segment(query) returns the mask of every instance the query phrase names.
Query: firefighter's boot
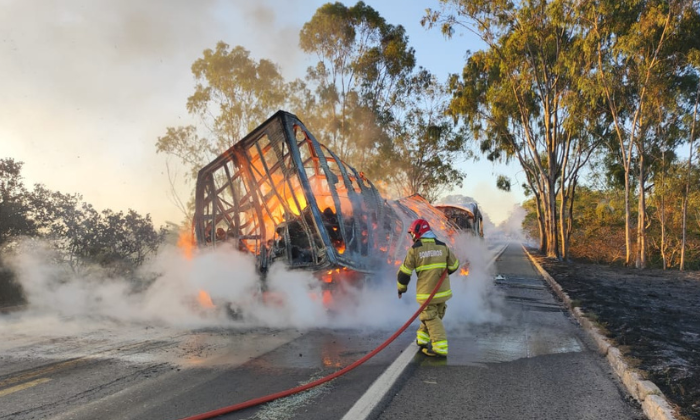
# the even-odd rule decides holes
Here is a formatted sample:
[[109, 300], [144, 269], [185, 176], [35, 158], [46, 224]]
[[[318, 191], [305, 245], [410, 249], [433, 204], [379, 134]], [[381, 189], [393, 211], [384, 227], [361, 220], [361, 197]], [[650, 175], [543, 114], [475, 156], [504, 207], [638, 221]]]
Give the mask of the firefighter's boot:
[[421, 329], [419, 329], [417, 333], [417, 335], [416, 344], [421, 348], [423, 348], [430, 344], [430, 337], [427, 332]]
[[422, 353], [427, 356], [432, 357], [445, 357], [447, 356], [446, 351], [443, 355], [441, 351], [434, 349], [432, 343], [429, 343], [428, 345], [422, 348]]

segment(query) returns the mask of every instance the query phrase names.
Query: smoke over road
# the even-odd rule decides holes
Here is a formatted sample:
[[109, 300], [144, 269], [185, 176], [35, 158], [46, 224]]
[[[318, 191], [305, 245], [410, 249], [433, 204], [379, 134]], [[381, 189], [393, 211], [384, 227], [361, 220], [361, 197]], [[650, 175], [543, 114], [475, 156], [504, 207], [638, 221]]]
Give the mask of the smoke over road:
[[[71, 329], [79, 329], [81, 325], [94, 327], [102, 322], [132, 323], [177, 328], [217, 327], [250, 328], [258, 327], [307, 329], [320, 327], [394, 330], [403, 324], [418, 308], [415, 296], [415, 278], [411, 283], [408, 294], [401, 300], [397, 299], [395, 270], [391, 268], [369, 280], [363, 288], [349, 288], [329, 306], [324, 300], [320, 282], [309, 272], [287, 269], [281, 264], [274, 264], [268, 274], [266, 292], [262, 292], [252, 256], [227, 247], [198, 251], [189, 259], [177, 247], [166, 247], [137, 273], [139, 278], [156, 278], [151, 284], [144, 288], [125, 278], [108, 277], [98, 269], [82, 269], [79, 274], [52, 262], [55, 256], [50, 249], [33, 241], [9, 261], [27, 297], [28, 309], [5, 319], [14, 322], [35, 322], [36, 329], [43, 323], [50, 330], [60, 324], [64, 333], [69, 324]], [[487, 266], [492, 255], [483, 241], [468, 235], [457, 237], [456, 253], [462, 262], [469, 261], [469, 275], [452, 274], [451, 281], [454, 297], [448, 302], [449, 310], [445, 320], [448, 328], [467, 328], [471, 325], [500, 321], [501, 298], [493, 289], [493, 275]], [[203, 290], [211, 300], [202, 301], [200, 294]]]

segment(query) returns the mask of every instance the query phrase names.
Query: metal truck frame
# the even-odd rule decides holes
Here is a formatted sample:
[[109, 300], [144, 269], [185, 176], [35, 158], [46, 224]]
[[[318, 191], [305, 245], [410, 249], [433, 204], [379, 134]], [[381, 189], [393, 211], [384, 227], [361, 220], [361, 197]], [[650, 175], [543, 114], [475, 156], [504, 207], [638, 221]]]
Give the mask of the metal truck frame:
[[[455, 217], [450, 218], [418, 195], [396, 200], [385, 200], [371, 181], [346, 163], [316, 139], [296, 116], [284, 111], [278, 112], [198, 172], [197, 180], [194, 228], [196, 243], [203, 247], [229, 242], [240, 251], [255, 254], [259, 273], [264, 275], [274, 261], [283, 261], [289, 268], [309, 270], [327, 277], [343, 273], [373, 273], [388, 265], [397, 266], [411, 243], [406, 231], [412, 220], [422, 217], [429, 221], [441, 239], [453, 243], [455, 234], [460, 230]], [[474, 217], [474, 213], [466, 209], [452, 208], [450, 213]]]

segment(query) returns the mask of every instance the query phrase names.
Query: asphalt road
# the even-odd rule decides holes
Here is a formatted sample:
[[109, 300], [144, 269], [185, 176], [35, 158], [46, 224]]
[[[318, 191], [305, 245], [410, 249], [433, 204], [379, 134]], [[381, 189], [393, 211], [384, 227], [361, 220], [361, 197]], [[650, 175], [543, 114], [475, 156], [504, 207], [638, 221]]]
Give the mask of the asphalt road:
[[394, 395], [378, 416], [379, 419], [435, 418], [450, 419], [572, 419], [642, 419], [646, 416], [631, 402], [604, 359], [594, 351], [594, 346], [579, 326], [574, 323], [546, 286], [544, 281], [533, 268], [519, 244], [510, 244], [496, 262], [497, 274], [505, 278], [497, 280], [497, 285], [505, 294], [507, 304], [504, 310], [507, 319], [499, 326], [488, 325], [462, 334], [450, 334], [450, 356], [443, 362], [417, 357], [410, 373], [396, 389]]
[[[61, 330], [66, 327], [59, 322], [54, 327], [60, 333], [48, 335], [32, 334], [28, 326], [6, 318], [0, 325], [0, 419], [178, 419], [292, 388], [322, 377], [354, 362], [383, 342], [394, 331], [322, 330], [303, 331], [262, 329], [238, 330], [224, 328], [189, 330], [164, 329], [118, 323], [79, 331]], [[388, 388], [373, 397], [377, 404], [367, 409], [371, 419], [643, 419], [640, 410], [630, 403], [602, 357], [597, 355], [581, 329], [571, 321], [531, 266], [520, 246], [512, 243], [496, 262], [498, 278], [494, 291], [502, 296], [502, 321], [477, 325], [454, 318], [449, 329], [450, 355], [446, 360], [431, 359], [415, 352], [413, 327], [366, 364], [335, 380], [314, 389], [264, 405], [223, 416], [227, 419], [342, 419], [375, 383], [388, 382]], [[398, 360], [405, 360], [396, 382], [386, 381], [386, 372], [396, 368]], [[457, 317], [460, 308], [451, 307], [446, 315]]]
[[[178, 419], [288, 389], [332, 373], [358, 359], [384, 341], [390, 334], [386, 332], [373, 332], [316, 330], [310, 332], [263, 330], [237, 332], [213, 329], [194, 332], [157, 331], [150, 335], [148, 330], [131, 340], [120, 341], [102, 331], [71, 338], [24, 342], [15, 336], [0, 346], [0, 419]], [[373, 359], [337, 380], [304, 393], [222, 417], [231, 419], [256, 418], [280, 419], [295, 418], [325, 419], [336, 418], [346, 412], [393, 360], [393, 355], [401, 351], [410, 341], [408, 337], [401, 337]]]

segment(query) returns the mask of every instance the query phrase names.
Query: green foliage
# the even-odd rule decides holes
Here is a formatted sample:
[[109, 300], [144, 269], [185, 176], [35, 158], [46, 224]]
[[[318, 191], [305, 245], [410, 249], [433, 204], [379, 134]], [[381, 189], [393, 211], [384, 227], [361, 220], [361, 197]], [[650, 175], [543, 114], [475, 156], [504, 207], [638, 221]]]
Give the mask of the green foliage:
[[498, 175], [496, 185], [498, 189], [504, 191], [509, 192], [511, 188], [511, 180], [507, 177], [503, 175]]
[[[578, 187], [576, 193], [577, 198], [574, 209], [573, 232], [571, 236], [571, 252], [575, 257], [596, 262], [614, 263], [625, 257], [624, 232], [624, 202], [622, 191], [618, 190], [599, 191], [584, 187]], [[523, 229], [529, 237], [537, 238], [539, 234], [536, 216], [535, 199], [531, 198], [523, 204], [526, 214], [523, 223]]]
[[[649, 205], [648, 216], [649, 214], [650, 262], [655, 266], [662, 266], [662, 259], [665, 255], [667, 267], [679, 267], [682, 239], [682, 204], [685, 194], [686, 180], [692, 187], [688, 195], [688, 202], [686, 250], [685, 268], [700, 269], [700, 210], [700, 191], [696, 190], [700, 182], [700, 168], [697, 164], [693, 165], [689, 175], [687, 162], [675, 162], [671, 161], [663, 172], [657, 173], [654, 179], [654, 188], [648, 200]], [[662, 238], [662, 227], [664, 231]]]
[[581, 187], [577, 189], [577, 199], [574, 210], [573, 231], [571, 239], [572, 255], [595, 262], [605, 262], [612, 263], [624, 260], [625, 254], [624, 215], [624, 198], [623, 191], [618, 189], [601, 191]]
[[540, 235], [537, 218], [536, 207], [536, 198], [530, 198], [522, 203], [522, 208], [527, 212], [523, 220], [522, 225], [523, 231], [526, 237], [531, 238], [538, 238]]
[[23, 235], [32, 235], [36, 233], [37, 229], [36, 223], [29, 216], [31, 208], [30, 197], [29, 193], [23, 183], [21, 175], [22, 162], [17, 162], [10, 158], [6, 159], [0, 159], [0, 247], [12, 237]]
[[[598, 263], [621, 264], [625, 260], [624, 190], [609, 188], [604, 191], [580, 186], [576, 191], [577, 199], [574, 211], [573, 231], [571, 241], [572, 253], [575, 257]], [[662, 267], [662, 246], [666, 255], [668, 268], [677, 268], [679, 264], [682, 229], [681, 213], [680, 209], [685, 188], [685, 176], [687, 167], [683, 164], [673, 164], [667, 169], [662, 181], [660, 172], [654, 180], [654, 188], [650, 194], [648, 214], [649, 220], [648, 236], [650, 241], [649, 254], [649, 262], [652, 267]], [[686, 256], [686, 269], [700, 269], [700, 210], [700, 192], [692, 190], [689, 200], [689, 209]], [[530, 199], [523, 204], [527, 212], [523, 224], [524, 231], [532, 237], [537, 237], [538, 233], [534, 200]], [[695, 185], [700, 185], [700, 167], [694, 165], [691, 182]], [[662, 222], [665, 227], [665, 242], [662, 242], [661, 229]]]
[[132, 269], [141, 265], [149, 254], [155, 253], [158, 247], [165, 237], [166, 232], [163, 227], [157, 232], [153, 227], [150, 215], [142, 216], [130, 209], [126, 214], [122, 212], [115, 213], [111, 210], [104, 210], [98, 215], [90, 206], [83, 206], [83, 213], [84, 217], [78, 229], [69, 230], [67, 236], [71, 239], [70, 248], [79, 250], [76, 255], [80, 261], [87, 261], [110, 269], [116, 274], [125, 275]]
[[314, 86], [316, 100], [313, 112], [302, 117], [319, 139], [326, 144], [342, 159], [366, 172], [375, 180], [386, 179], [391, 175], [383, 163], [386, 153], [391, 153], [393, 139], [401, 135], [393, 132], [398, 116], [397, 112], [410, 93], [410, 81], [415, 62], [414, 50], [409, 47], [404, 27], [389, 24], [374, 9], [362, 2], [350, 7], [337, 2], [322, 5], [300, 31], [300, 47], [307, 53], [316, 55], [318, 62], [307, 70], [307, 81]]
[[66, 194], [49, 190], [38, 183], [32, 191], [26, 190], [21, 181], [21, 171], [22, 163], [9, 159], [0, 159], [0, 191], [2, 198], [0, 205], [0, 215], [8, 217], [0, 217], [0, 231], [3, 235], [1, 245], [17, 239], [21, 236], [31, 236], [49, 241], [54, 247], [61, 262], [78, 271], [87, 266], [96, 265], [109, 269], [112, 274], [125, 276], [143, 263], [148, 256], [154, 253], [165, 238], [166, 232], [162, 226], [158, 231], [154, 228], [150, 215], [142, 216], [132, 210], [116, 213], [109, 209], [99, 212], [90, 205], [81, 201], [82, 197], [77, 194]]
[[445, 113], [448, 102], [445, 86], [441, 84], [427, 71], [421, 71], [412, 81], [414, 88], [408, 100], [405, 113], [394, 127], [395, 137], [390, 151], [381, 162], [386, 167], [385, 161], [392, 161], [390, 177], [394, 184], [403, 187], [397, 191], [403, 196], [419, 193], [429, 201], [434, 201], [448, 188], [461, 185], [466, 174], [456, 169], [454, 163], [464, 150], [466, 139], [463, 133], [459, 132], [452, 121]]
[[[612, 180], [625, 182], [636, 176], [638, 200], [640, 206], [637, 224], [637, 247], [635, 257], [638, 266], [644, 267], [647, 255], [645, 194], [647, 190], [646, 182], [659, 167], [657, 159], [660, 151], [673, 149], [683, 137], [683, 121], [689, 91], [696, 92], [697, 71], [688, 71], [692, 51], [698, 47], [697, 32], [687, 32], [697, 27], [699, 20], [697, 2], [681, 0], [635, 1], [619, 2], [608, 1], [583, 3], [578, 10], [585, 61], [591, 63], [590, 75], [582, 85], [582, 94], [594, 103], [603, 98], [614, 125], [615, 141], [609, 143], [611, 154], [608, 160]], [[628, 241], [626, 263], [631, 263], [632, 244]], [[633, 190], [627, 182], [624, 192], [628, 198]], [[628, 211], [625, 217], [627, 230], [632, 228]]]
[[389, 24], [376, 10], [362, 2], [349, 7], [337, 1], [320, 6], [299, 33], [299, 45], [303, 51], [316, 56], [317, 62], [307, 69], [306, 80], [284, 81], [276, 65], [267, 60], [254, 61], [247, 50], [239, 46], [231, 48], [223, 42], [218, 43], [215, 50], [207, 49], [191, 68], [196, 80], [195, 92], [187, 100], [187, 111], [199, 120], [198, 126], [168, 127], [156, 144], [156, 151], [177, 157], [191, 171], [190, 176], [195, 179], [197, 171], [281, 107], [286, 107], [301, 118], [321, 143], [325, 144], [347, 163], [366, 173], [371, 180], [387, 186], [394, 192], [417, 193], [433, 199], [448, 186], [460, 184], [465, 175], [454, 167], [455, 161], [464, 150], [464, 135], [444, 113], [447, 101], [444, 88], [426, 70], [415, 71], [415, 53], [402, 26]]
[[187, 99], [187, 112], [202, 117], [205, 121], [209, 115], [213, 115], [213, 130], [219, 142], [219, 150], [222, 151], [246, 134], [284, 103], [286, 85], [277, 65], [263, 58], [257, 62], [250, 57], [250, 52], [239, 45], [230, 50], [227, 44], [219, 41], [215, 50], [207, 49], [203, 54], [192, 66], [192, 72], [197, 83], [194, 94]]
[[156, 145], [156, 152], [177, 156], [190, 171], [190, 176], [195, 179], [198, 171], [212, 156], [216, 156], [217, 150], [214, 145], [209, 142], [205, 139], [198, 136], [196, 126], [191, 126], [171, 127], [166, 128], [166, 134], [158, 138]]
[[116, 213], [109, 209], [99, 212], [87, 203], [78, 204], [74, 197], [66, 196], [56, 193], [53, 200], [43, 203], [55, 215], [44, 236], [50, 239], [63, 262], [68, 264], [75, 272], [95, 264], [107, 269], [111, 274], [126, 276], [143, 263], [148, 255], [155, 253], [165, 237], [167, 231], [162, 227], [158, 230], [154, 229], [150, 215], [142, 216], [132, 210]]
[[[230, 48], [225, 42], [219, 42], [214, 50], [206, 49], [201, 57], [193, 63], [192, 70], [196, 83], [194, 93], [187, 99], [187, 109], [190, 114], [198, 119], [200, 126], [168, 127], [164, 136], [159, 137], [155, 147], [157, 151], [178, 157], [184, 165], [190, 169], [190, 177], [195, 178], [198, 170], [228, 148], [284, 105], [291, 88], [284, 80], [277, 65], [266, 59], [257, 61], [250, 57], [250, 52], [240, 46]], [[295, 84], [296, 88], [303, 89], [303, 85]]]
[[[697, 91], [698, 81], [699, 9], [696, 1], [612, 1], [576, 3], [567, 0], [526, 2], [441, 0], [442, 10], [428, 10], [421, 23], [428, 27], [440, 27], [444, 35], [451, 37], [462, 27], [474, 32], [488, 45], [487, 49], [469, 54], [461, 76], [454, 75], [449, 79], [453, 97], [449, 112], [467, 126], [484, 156], [493, 162], [517, 158], [527, 176], [528, 188], [541, 202], [544, 222], [539, 221], [543, 246], [550, 255], [559, 255], [552, 247], [565, 246], [569, 232], [570, 216], [566, 209], [577, 196], [573, 193], [580, 172], [599, 143], [609, 147], [598, 159], [606, 169], [607, 180], [613, 187], [626, 186], [626, 197], [637, 185], [642, 205], [639, 217], [644, 221], [646, 183], [661, 169], [659, 156], [672, 153], [678, 144], [689, 137], [687, 117], [691, 94]], [[639, 221], [638, 237], [643, 238], [646, 225]], [[626, 209], [624, 218], [629, 229], [631, 211]], [[554, 214], [554, 195], [562, 208]], [[645, 240], [640, 240], [640, 253], [644, 254]], [[631, 243], [626, 243], [628, 258]]]
[[[583, 77], [579, 38], [573, 13], [566, 1], [534, 1], [517, 3], [502, 1], [477, 1], [443, 0], [443, 11], [428, 10], [422, 24], [430, 27], [441, 25], [444, 34], [451, 36], [460, 25], [474, 32], [489, 46], [484, 50], [469, 54], [460, 78], [455, 75], [450, 78], [449, 87], [453, 96], [448, 112], [455, 120], [462, 121], [484, 156], [489, 160], [506, 162], [517, 159], [527, 176], [529, 188], [541, 202], [543, 234], [541, 249], [552, 256], [560, 257], [559, 231], [564, 229], [566, 221], [558, 220], [554, 199], [559, 188], [567, 194], [562, 206], [574, 198], [568, 186], [576, 184], [579, 171], [599, 141], [595, 136], [599, 128], [600, 112], [597, 108], [590, 109], [580, 106], [578, 101], [579, 79]], [[501, 180], [500, 186], [508, 185]]]

